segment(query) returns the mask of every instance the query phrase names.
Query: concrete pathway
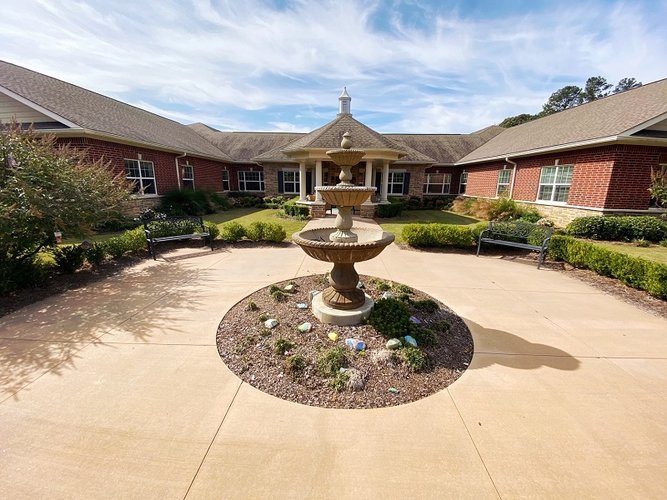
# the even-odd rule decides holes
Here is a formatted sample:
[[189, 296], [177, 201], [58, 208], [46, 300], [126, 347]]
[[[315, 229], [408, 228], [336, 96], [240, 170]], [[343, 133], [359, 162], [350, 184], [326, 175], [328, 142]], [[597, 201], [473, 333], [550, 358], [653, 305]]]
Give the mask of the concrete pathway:
[[244, 384], [221, 363], [215, 344], [216, 327], [228, 308], [251, 292], [273, 282], [327, 270], [330, 266], [308, 258], [296, 247], [221, 250], [178, 259], [188, 251], [177, 251], [156, 262], [149, 260], [110, 279], [36, 303], [0, 320], [0, 498], [139, 498], [143, 499], [268, 498], [661, 498], [667, 488], [667, 323], [560, 273], [491, 257], [410, 251], [391, 246], [377, 259], [357, 266], [359, 272], [405, 283], [437, 297], [463, 317], [473, 332], [476, 353], [468, 371], [451, 387], [425, 399], [398, 407], [373, 410], [331, 410], [304, 406], [277, 399]]

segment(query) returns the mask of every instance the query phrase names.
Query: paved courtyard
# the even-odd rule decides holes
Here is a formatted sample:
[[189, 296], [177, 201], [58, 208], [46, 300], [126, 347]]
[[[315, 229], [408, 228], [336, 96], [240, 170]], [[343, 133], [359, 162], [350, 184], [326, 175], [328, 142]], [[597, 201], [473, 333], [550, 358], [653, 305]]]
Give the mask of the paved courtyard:
[[242, 382], [220, 361], [215, 344], [216, 327], [227, 310], [246, 295], [272, 282], [329, 270], [330, 265], [307, 258], [298, 247], [227, 249], [181, 258], [181, 250], [155, 262], [148, 260], [109, 279], [44, 300], [0, 319], [0, 498], [139, 498], [143, 499], [266, 498], [665, 498], [667, 477], [667, 322], [559, 273], [493, 257], [409, 251], [391, 245], [378, 259], [357, 265], [359, 272], [405, 283], [437, 297], [465, 319], [473, 334], [476, 354], [467, 372], [448, 389], [409, 405], [375, 410], [336, 410], [308, 407], [277, 399]]

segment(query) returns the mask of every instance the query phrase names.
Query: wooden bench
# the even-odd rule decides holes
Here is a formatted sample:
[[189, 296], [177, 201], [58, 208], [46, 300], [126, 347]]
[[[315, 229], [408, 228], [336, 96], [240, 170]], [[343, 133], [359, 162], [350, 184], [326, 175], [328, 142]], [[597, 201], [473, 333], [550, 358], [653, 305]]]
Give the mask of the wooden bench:
[[186, 240], [187, 239], [201, 239], [213, 249], [213, 243], [209, 232], [206, 228], [202, 218], [198, 216], [172, 216], [144, 221], [144, 230], [147, 241], [149, 255], [156, 259], [155, 244], [160, 242]]
[[490, 222], [488, 228], [481, 232], [479, 238], [477, 252], [478, 257], [483, 243], [501, 245], [537, 251], [540, 253], [538, 260], [537, 268], [539, 269], [543, 262], [553, 231], [552, 227], [544, 226], [520, 220], [514, 221]]

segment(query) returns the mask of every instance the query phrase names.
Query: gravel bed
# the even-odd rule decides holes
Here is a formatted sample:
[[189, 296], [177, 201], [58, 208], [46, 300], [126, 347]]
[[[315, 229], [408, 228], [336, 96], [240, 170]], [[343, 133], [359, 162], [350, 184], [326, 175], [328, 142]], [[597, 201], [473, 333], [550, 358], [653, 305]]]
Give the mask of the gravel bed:
[[[321, 291], [328, 285], [324, 275], [294, 279], [274, 284], [282, 289], [291, 283], [296, 285], [295, 293], [287, 295], [285, 302], [277, 302], [271, 296], [269, 287], [260, 289], [233, 306], [220, 323], [217, 335], [218, 351], [225, 364], [240, 378], [258, 389], [283, 399], [308, 405], [333, 408], [372, 408], [392, 406], [420, 399], [443, 389], [458, 379], [467, 368], [472, 358], [473, 344], [470, 332], [462, 319], [437, 300], [440, 310], [430, 313], [411, 311], [427, 327], [445, 319], [451, 326], [449, 332], [439, 335], [437, 344], [431, 347], [420, 347], [428, 355], [429, 365], [423, 371], [413, 372], [401, 361], [401, 356], [385, 349], [387, 339], [379, 334], [369, 325], [342, 327], [320, 323], [309, 309], [298, 309], [297, 303], [307, 303], [311, 289]], [[348, 387], [338, 391], [330, 385], [332, 379], [321, 375], [317, 367], [317, 360], [325, 351], [340, 345], [346, 352], [348, 373], [362, 379], [363, 390], [354, 390]], [[376, 288], [390, 282], [379, 283], [375, 278], [360, 276], [366, 293], [377, 301], [384, 293]], [[292, 376], [286, 367], [286, 360], [293, 354], [301, 354], [307, 362], [302, 373]], [[363, 353], [358, 353], [344, 344], [347, 337], [363, 340], [367, 347]], [[289, 340], [295, 346], [285, 353], [275, 354], [274, 345], [278, 338]], [[414, 300], [435, 299], [413, 288], [410, 298]], [[268, 330], [264, 324], [265, 317], [278, 319], [280, 325]], [[312, 331], [301, 334], [296, 327], [306, 322], [312, 323]], [[328, 335], [333, 331], [339, 338], [333, 342]]]

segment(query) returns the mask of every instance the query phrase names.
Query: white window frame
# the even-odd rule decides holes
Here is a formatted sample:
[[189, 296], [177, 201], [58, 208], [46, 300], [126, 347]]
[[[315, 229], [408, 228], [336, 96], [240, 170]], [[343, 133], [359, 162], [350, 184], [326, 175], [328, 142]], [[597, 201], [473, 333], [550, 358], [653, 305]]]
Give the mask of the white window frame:
[[[283, 169], [283, 194], [300, 194], [300, 171], [297, 169]], [[288, 190], [287, 186], [289, 182], [291, 190]], [[292, 179], [288, 180], [288, 173]]]
[[[451, 183], [452, 173], [445, 173], [434, 172], [430, 173], [426, 173], [423, 188], [423, 195], [430, 195], [449, 194], [451, 190]], [[442, 176], [442, 182], [434, 182], [433, 176]], [[435, 186], [440, 186], [440, 188], [432, 188]]]
[[230, 177], [229, 170], [223, 170], [222, 173], [222, 190], [225, 191], [230, 191]]
[[[570, 189], [574, 172], [574, 165], [570, 164], [564, 165], [548, 165], [541, 168], [537, 193], [536, 197], [536, 201], [542, 203], [567, 204]], [[542, 187], [551, 187], [551, 192], [549, 198], [541, 198]], [[569, 182], [558, 182], [560, 174], [567, 169], [569, 171], [567, 175]], [[554, 170], [553, 180], [547, 182], [544, 178], [547, 169]], [[556, 200], [556, 193], [562, 191], [566, 186], [567, 192], [564, 200]]]
[[183, 189], [189, 189], [193, 191], [195, 190], [194, 167], [188, 163], [188, 164], [181, 165], [182, 171], [182, 179], [181, 177], [182, 184]]
[[505, 169], [499, 170], [497, 184], [496, 197], [501, 197], [504, 193], [509, 192], [509, 188], [511, 180], [511, 176], [512, 170], [504, 168]]
[[[265, 191], [263, 171], [238, 171], [239, 187], [239, 191], [257, 192], [261, 192]], [[258, 183], [259, 189], [247, 189], [247, 183]], [[248, 179], [247, 174], [257, 175], [258, 179]]]
[[459, 188], [458, 193], [461, 194], [465, 194], [467, 190], [468, 176], [468, 172], [464, 170], [463, 170], [460, 175]]
[[[158, 194], [155, 173], [154, 163], [155, 162], [137, 159], [124, 159], [124, 166], [127, 180], [133, 182], [135, 191], [134, 194], [140, 196], [153, 196]], [[152, 175], [145, 175], [141, 167], [150, 168]], [[130, 175], [130, 168], [136, 168], [139, 176]], [[146, 190], [152, 185], [154, 192], [146, 193]], [[131, 162], [132, 166], [129, 165]]]
[[[401, 170], [389, 170], [388, 180], [387, 195], [403, 195], [404, 186], [405, 180], [405, 171]], [[394, 192], [394, 188], [400, 185], [400, 189], [399, 192]], [[396, 180], [396, 176], [400, 176], [400, 183]]]

